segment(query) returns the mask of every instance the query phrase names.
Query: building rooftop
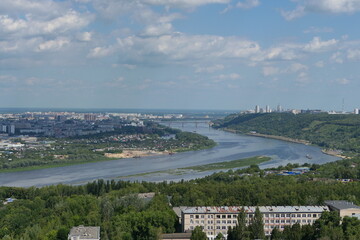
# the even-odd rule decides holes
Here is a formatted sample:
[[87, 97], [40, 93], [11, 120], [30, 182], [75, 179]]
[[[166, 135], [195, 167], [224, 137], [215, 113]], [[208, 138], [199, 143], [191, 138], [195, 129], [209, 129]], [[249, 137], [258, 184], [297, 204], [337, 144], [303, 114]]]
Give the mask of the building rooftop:
[[355, 208], [360, 209], [360, 207], [356, 205], [351, 202], [342, 200], [328, 200], [323, 202], [327, 205], [332, 208], [338, 209], [339, 210]]
[[[181, 211], [186, 214], [197, 213], [238, 213], [240, 212], [242, 207], [244, 207], [245, 212], [250, 213], [255, 213], [256, 207], [257, 206], [224, 206], [220, 207], [181, 207]], [[259, 209], [262, 213], [269, 212], [269, 213], [273, 212], [290, 213], [297, 212], [301, 213], [312, 212], [318, 212], [329, 211], [329, 207], [327, 206], [260, 206]]]
[[79, 240], [84, 239], [91, 240], [89, 239], [99, 240], [100, 238], [100, 227], [92, 227], [94, 226], [88, 227], [83, 226], [79, 226], [77, 227], [73, 227], [70, 231], [68, 238], [70, 240]]

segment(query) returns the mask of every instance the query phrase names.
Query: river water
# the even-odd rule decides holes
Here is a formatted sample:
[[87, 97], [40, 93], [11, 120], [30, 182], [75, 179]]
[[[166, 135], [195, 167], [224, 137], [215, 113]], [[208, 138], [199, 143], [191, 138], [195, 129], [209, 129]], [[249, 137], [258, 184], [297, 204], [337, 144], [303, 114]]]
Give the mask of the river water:
[[[208, 127], [207, 123], [181, 122], [170, 122], [166, 124], [184, 131], [196, 132], [203, 135], [207, 136], [217, 142], [217, 146], [211, 149], [192, 152], [179, 153], [172, 155], [167, 155], [115, 160], [77, 165], [62, 167], [28, 171], [24, 172], [0, 173], [0, 185], [5, 186], [16, 186], [20, 187], [41, 186], [57, 184], [81, 184], [98, 179], [114, 179], [148, 181], [178, 181], [182, 179], [192, 179], [202, 177], [212, 173], [215, 171], [203, 172], [199, 172], [189, 171], [182, 174], [174, 174], [166, 173], [167, 170], [179, 168], [234, 160], [261, 155], [271, 157], [271, 160], [259, 165], [262, 168], [276, 167], [290, 163], [312, 163], [321, 164], [338, 160], [339, 158], [323, 154], [318, 147], [310, 146], [271, 139], [240, 135], [213, 129]], [[127, 177], [126, 176], [153, 172], [159, 172], [150, 174]], [[307, 154], [312, 155], [312, 160], [306, 157]]]

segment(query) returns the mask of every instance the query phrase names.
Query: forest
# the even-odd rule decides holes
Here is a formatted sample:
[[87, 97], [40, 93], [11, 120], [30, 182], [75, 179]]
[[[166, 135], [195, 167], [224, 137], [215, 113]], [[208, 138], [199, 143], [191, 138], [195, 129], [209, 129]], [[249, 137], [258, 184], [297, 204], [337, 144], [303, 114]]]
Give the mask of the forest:
[[[356, 181], [347, 183], [338, 182], [335, 178], [336, 173], [329, 170], [338, 167], [344, 167], [349, 164], [356, 165], [353, 171], [358, 171], [360, 159], [352, 159], [320, 166], [316, 165], [310, 166], [312, 170], [307, 174], [296, 176], [280, 176], [276, 174], [266, 174], [255, 165], [245, 169], [240, 170], [216, 173], [207, 177], [188, 181], [155, 183], [147, 182], [108, 181], [100, 180], [79, 186], [58, 185], [39, 188], [0, 187], [0, 199], [15, 198], [14, 202], [0, 207], [0, 239], [37, 239], [41, 240], [66, 239], [67, 234], [72, 226], [84, 225], [101, 227], [101, 239], [130, 239], [134, 240], [159, 239], [160, 233], [170, 233], [179, 230], [178, 221], [171, 207], [180, 206], [235, 206], [290, 205], [318, 205], [323, 204], [324, 200], [347, 200], [360, 205], [360, 182]], [[325, 216], [312, 227], [295, 225], [282, 233], [274, 233], [274, 239], [357, 239], [360, 228], [360, 220], [350, 219], [339, 223], [337, 216]], [[149, 201], [138, 197], [138, 193], [155, 192], [155, 197]], [[315, 181], [319, 177], [325, 177], [329, 180]], [[238, 239], [250, 239], [248, 238], [234, 238]]]
[[306, 140], [321, 147], [329, 149], [337, 149], [349, 152], [360, 153], [360, 116], [353, 114], [329, 114], [325, 113], [315, 114], [303, 114], [281, 113], [260, 113], [258, 114], [236, 114], [230, 115], [223, 119], [215, 121], [213, 127], [217, 128], [230, 129], [235, 130], [240, 133], [244, 133], [255, 132], [263, 134], [281, 136], [297, 139]]

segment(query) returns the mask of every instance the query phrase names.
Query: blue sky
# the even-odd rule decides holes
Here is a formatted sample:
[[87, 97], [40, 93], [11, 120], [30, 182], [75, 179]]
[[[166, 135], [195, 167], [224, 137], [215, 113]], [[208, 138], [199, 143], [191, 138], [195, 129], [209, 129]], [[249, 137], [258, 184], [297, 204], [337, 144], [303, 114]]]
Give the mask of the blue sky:
[[319, 108], [329, 110], [341, 110], [344, 98], [346, 111], [360, 107], [360, 33], [358, 25], [360, 21], [360, 0], [161, 0], [0, 0], [0, 107], [61, 107], [84, 108], [155, 108], [178, 109], [252, 109], [256, 105], [276, 107], [279, 103], [285, 108]]

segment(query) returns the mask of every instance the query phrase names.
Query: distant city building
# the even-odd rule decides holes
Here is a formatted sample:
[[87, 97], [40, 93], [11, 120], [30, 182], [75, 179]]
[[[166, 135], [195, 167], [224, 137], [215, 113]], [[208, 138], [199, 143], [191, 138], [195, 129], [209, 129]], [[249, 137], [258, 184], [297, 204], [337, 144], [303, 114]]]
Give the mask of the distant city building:
[[96, 121], [96, 115], [94, 114], [84, 114], [84, 120], [87, 121]]
[[68, 236], [68, 240], [100, 240], [100, 227], [91, 227], [79, 226], [77, 227], [73, 227], [70, 231], [69, 235]]
[[272, 112], [271, 111], [270, 107], [271, 106], [267, 105], [266, 106], [265, 112], [268, 113]]
[[283, 111], [281, 105], [278, 105], [277, 108], [277, 112], [282, 112]]
[[359, 109], [357, 108], [354, 109], [354, 114], [359, 114]]
[[260, 107], [261, 106], [257, 105], [255, 107], [255, 113], [260, 113]]

